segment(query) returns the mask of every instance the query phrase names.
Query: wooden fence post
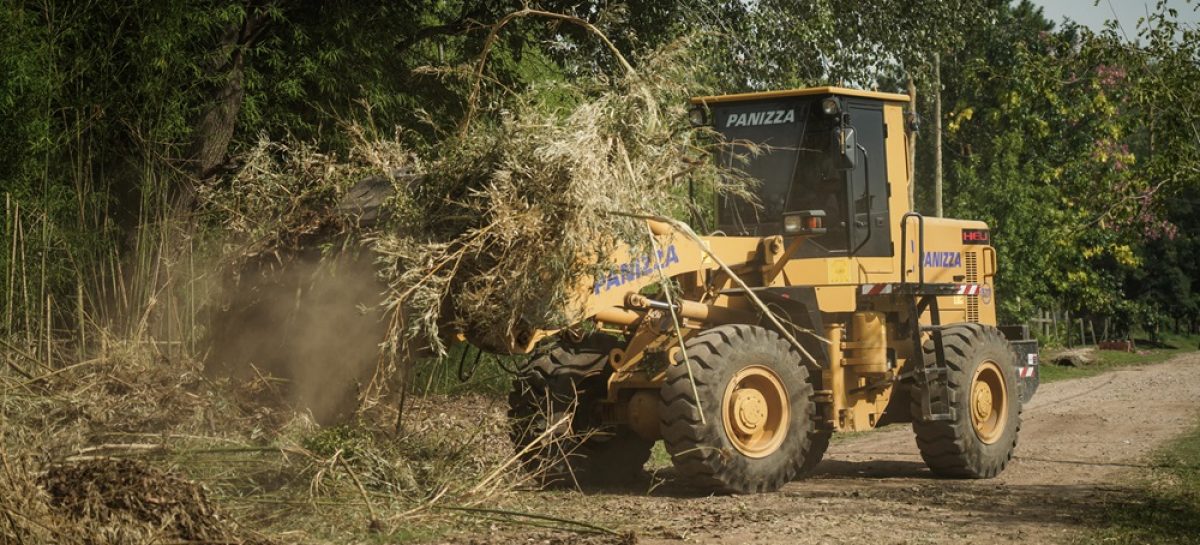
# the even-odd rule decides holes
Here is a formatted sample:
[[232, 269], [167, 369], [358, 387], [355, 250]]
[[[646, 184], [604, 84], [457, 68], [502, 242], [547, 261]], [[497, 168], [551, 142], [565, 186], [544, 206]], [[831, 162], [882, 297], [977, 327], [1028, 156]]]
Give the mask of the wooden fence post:
[[[1068, 310], [1064, 312], [1064, 341], [1068, 348], [1073, 348], [1073, 342], [1072, 323], [1070, 311]], [[1056, 335], [1058, 330], [1056, 325]]]

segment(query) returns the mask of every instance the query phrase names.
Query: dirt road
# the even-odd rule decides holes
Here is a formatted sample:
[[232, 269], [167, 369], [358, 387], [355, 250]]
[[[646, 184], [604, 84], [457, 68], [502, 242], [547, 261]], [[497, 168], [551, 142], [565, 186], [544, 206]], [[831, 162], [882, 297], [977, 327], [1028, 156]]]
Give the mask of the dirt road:
[[[530, 492], [519, 501], [529, 509], [595, 522], [636, 533], [639, 543], [665, 544], [700, 543], [770, 544], [775, 543], [1067, 543], [1079, 540], [1088, 528], [1104, 525], [1105, 511], [1139, 499], [1138, 478], [1146, 474], [1146, 456], [1161, 444], [1194, 424], [1200, 408], [1200, 354], [1187, 354], [1158, 365], [1130, 368], [1094, 377], [1043, 385], [1026, 409], [1015, 459], [1001, 476], [992, 480], [960, 481], [933, 478], [919, 458], [910, 429], [904, 425], [835, 442], [813, 478], [789, 484], [780, 492], [755, 496], [719, 497], [698, 496], [666, 482], [647, 493], [647, 489], [594, 492]], [[550, 534], [514, 535], [498, 528], [494, 537], [509, 543], [575, 541]]]

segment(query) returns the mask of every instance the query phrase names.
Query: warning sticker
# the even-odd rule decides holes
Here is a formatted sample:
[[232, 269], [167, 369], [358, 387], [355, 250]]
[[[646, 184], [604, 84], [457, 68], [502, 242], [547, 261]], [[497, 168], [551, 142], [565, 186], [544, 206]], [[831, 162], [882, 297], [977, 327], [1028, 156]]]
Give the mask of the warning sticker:
[[849, 258], [836, 258], [828, 260], [828, 279], [830, 283], [851, 283]]

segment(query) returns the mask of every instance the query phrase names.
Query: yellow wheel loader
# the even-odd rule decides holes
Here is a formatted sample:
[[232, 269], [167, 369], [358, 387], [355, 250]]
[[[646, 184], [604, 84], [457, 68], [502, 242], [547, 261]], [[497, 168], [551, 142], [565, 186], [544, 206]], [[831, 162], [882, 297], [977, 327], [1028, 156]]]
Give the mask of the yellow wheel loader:
[[1022, 405], [1038, 386], [1036, 341], [996, 325], [994, 280], [998, 264], [986, 223], [924, 216], [909, 210], [907, 140], [913, 127], [905, 120], [906, 95], [824, 87], [785, 91], [694, 98], [692, 123], [711, 125], [724, 139], [717, 159], [757, 179], [760, 207], [729, 199], [718, 203], [717, 224], [703, 236], [673, 220], [646, 219], [654, 243], [648, 252], [626, 251], [608, 273], [581, 283], [579, 301], [587, 320], [567, 330], [540, 332], [528, 345], [507, 347], [510, 352], [533, 352], [510, 394], [511, 437], [527, 468], [555, 478], [609, 482], [638, 475], [655, 441], [662, 440], [681, 478], [716, 491], [747, 493], [771, 491], [811, 471], [821, 459], [833, 433], [868, 430], [888, 424], [911, 423], [922, 456], [933, 473], [949, 477], [988, 478], [1002, 472], [1015, 449]]

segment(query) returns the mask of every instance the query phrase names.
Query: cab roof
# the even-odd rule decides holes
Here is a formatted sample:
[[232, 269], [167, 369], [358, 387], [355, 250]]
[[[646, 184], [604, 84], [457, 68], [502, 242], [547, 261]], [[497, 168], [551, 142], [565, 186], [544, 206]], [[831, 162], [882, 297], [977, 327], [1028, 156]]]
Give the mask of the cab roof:
[[873, 99], [890, 102], [910, 102], [910, 97], [904, 94], [868, 91], [832, 86], [817, 87], [775, 91], [745, 93], [724, 95], [693, 97], [690, 102], [698, 105], [750, 101], [764, 99], [770, 99], [801, 96], [824, 95], [834, 95]]

